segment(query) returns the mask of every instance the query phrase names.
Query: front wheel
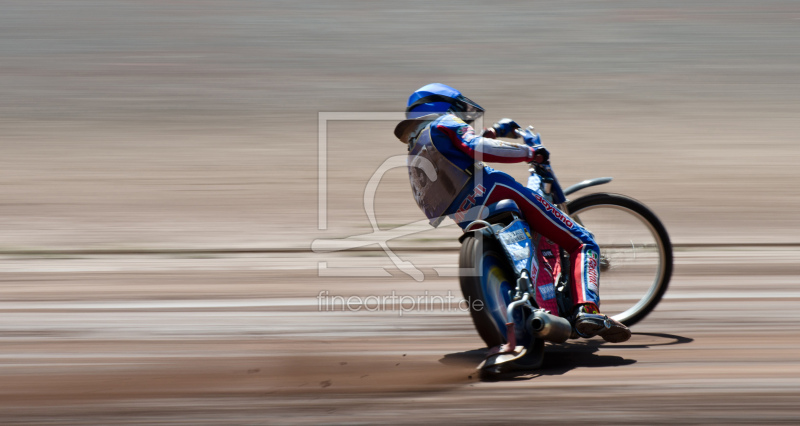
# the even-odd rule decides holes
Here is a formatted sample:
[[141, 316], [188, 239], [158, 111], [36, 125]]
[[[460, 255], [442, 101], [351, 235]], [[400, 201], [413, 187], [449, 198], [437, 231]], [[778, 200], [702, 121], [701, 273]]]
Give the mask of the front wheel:
[[622, 195], [606, 193], [597, 193], [584, 196], [568, 203], [567, 209], [571, 217], [593, 234], [600, 248], [600, 279], [601, 311], [629, 327], [641, 320], [653, 310], [662, 298], [667, 289], [673, 269], [673, 256], [672, 247], [666, 229], [656, 215], [640, 202]]

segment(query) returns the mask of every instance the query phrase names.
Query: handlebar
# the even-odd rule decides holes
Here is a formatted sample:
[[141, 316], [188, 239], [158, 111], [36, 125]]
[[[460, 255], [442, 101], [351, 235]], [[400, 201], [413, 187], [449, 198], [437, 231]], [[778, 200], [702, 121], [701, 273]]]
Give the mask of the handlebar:
[[549, 158], [549, 154], [544, 148], [539, 135], [533, 132], [534, 128], [532, 125], [524, 129], [516, 129], [515, 132], [525, 141], [526, 145], [536, 148], [541, 147], [546, 154], [537, 155], [532, 162], [529, 163], [531, 167], [531, 173], [540, 176], [542, 181], [545, 194], [550, 196], [552, 204], [560, 205], [566, 201], [566, 197], [556, 176], [550, 164]]
[[566, 201], [566, 197], [550, 165], [549, 157], [549, 153], [544, 147], [538, 134], [534, 133], [534, 126], [529, 126], [523, 129], [511, 119], [502, 119], [491, 128], [485, 129], [484, 136], [489, 137], [495, 136], [506, 137], [514, 137], [505, 133], [499, 136], [499, 133], [512, 130], [508, 127], [514, 128], [513, 132], [516, 138], [522, 138], [525, 144], [537, 150], [542, 149], [541, 153], [537, 152], [533, 159], [533, 161], [529, 162], [531, 174], [536, 175], [540, 178], [542, 185], [543, 193], [553, 204], [560, 205]]
[[535, 128], [533, 126], [529, 126], [524, 129], [515, 129], [515, 133], [521, 138], [524, 140], [525, 144], [533, 147], [542, 145], [538, 134], [534, 133]]

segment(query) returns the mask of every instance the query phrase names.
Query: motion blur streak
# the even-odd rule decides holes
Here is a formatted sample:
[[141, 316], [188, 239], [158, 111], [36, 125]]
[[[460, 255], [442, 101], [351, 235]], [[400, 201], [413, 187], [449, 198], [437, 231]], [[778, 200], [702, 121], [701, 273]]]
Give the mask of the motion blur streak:
[[[496, 418], [619, 424], [800, 422], [800, 333], [797, 288], [800, 210], [798, 127], [800, 113], [800, 4], [793, 1], [602, 1], [265, 1], [0, 0], [0, 389], [1, 423], [155, 423], [159, 424], [492, 422]], [[676, 275], [664, 301], [623, 346], [574, 341], [548, 350], [543, 370], [515, 381], [481, 382], [473, 370], [481, 359], [480, 342], [467, 315], [459, 311], [410, 313], [318, 312], [315, 297], [323, 290], [342, 295], [457, 293], [457, 280], [434, 271], [455, 266], [458, 231], [451, 226], [394, 240], [389, 245], [427, 275], [422, 283], [398, 272], [381, 251], [313, 254], [311, 240], [363, 234], [372, 230], [362, 206], [365, 184], [385, 159], [405, 152], [391, 133], [395, 122], [333, 122], [327, 128], [328, 229], [317, 229], [317, 119], [320, 112], [398, 112], [413, 89], [436, 80], [454, 86], [487, 109], [487, 125], [505, 116], [538, 128], [564, 184], [596, 176], [614, 176], [610, 190], [639, 198], [661, 216], [677, 246]], [[378, 186], [375, 215], [384, 230], [421, 220], [403, 170], [391, 170]], [[331, 268], [353, 268], [355, 277], [318, 277], [319, 261]], [[579, 412], [554, 403], [578, 398]], [[394, 276], [370, 276], [369, 268], [387, 268]], [[521, 180], [525, 167], [501, 166]]]

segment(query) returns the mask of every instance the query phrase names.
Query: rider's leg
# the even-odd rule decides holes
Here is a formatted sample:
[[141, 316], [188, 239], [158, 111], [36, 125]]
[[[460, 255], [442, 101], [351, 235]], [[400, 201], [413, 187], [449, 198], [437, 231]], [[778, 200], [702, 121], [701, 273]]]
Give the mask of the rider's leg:
[[572, 291], [575, 305], [591, 304], [599, 305], [598, 285], [599, 281], [599, 248], [590, 233], [542, 197], [519, 183], [505, 173], [489, 169], [484, 174], [486, 192], [482, 205], [488, 205], [506, 199], [514, 200], [533, 229], [569, 252], [571, 264], [575, 266], [571, 268]]
[[607, 341], [618, 342], [627, 340], [630, 336], [630, 332], [624, 325], [599, 314], [599, 248], [591, 233], [570, 218], [542, 197], [514, 180], [510, 175], [487, 168], [482, 176], [486, 190], [480, 204], [488, 205], [503, 199], [512, 199], [517, 203], [526, 219], [534, 229], [566, 250], [570, 255], [571, 287], [575, 309], [575, 326], [577, 331], [585, 337], [600, 335]]

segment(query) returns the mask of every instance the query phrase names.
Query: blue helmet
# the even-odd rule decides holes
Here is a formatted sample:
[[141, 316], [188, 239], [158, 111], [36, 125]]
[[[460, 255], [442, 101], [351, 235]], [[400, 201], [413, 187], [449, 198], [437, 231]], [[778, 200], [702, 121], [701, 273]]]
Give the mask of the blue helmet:
[[433, 83], [422, 87], [413, 93], [409, 98], [406, 110], [406, 118], [413, 119], [432, 114], [438, 114], [453, 113], [465, 121], [473, 121], [483, 115], [484, 109], [468, 98], [464, 96], [456, 89], [440, 83]]

